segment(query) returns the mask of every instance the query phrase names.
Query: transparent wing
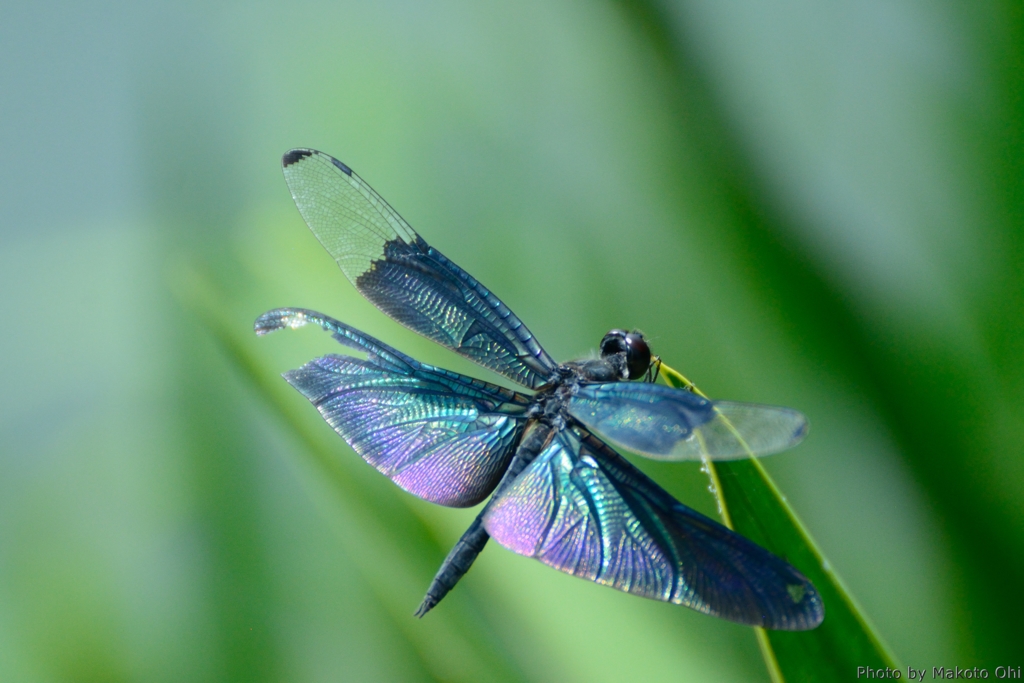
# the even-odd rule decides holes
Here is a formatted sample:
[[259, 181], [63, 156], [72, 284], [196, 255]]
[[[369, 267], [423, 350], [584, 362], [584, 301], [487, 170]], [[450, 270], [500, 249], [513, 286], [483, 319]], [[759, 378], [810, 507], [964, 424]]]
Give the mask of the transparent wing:
[[564, 572], [640, 596], [673, 603], [744, 624], [782, 630], [804, 630], [816, 627], [824, 617], [823, 604], [813, 585], [788, 563], [712, 520], [684, 506], [594, 436], [571, 429], [561, 431], [550, 444], [489, 507], [484, 517], [485, 528], [496, 541], [514, 552], [534, 558]]
[[527, 397], [501, 387], [419, 363], [369, 336], [319, 313], [299, 309], [278, 309], [265, 314], [256, 320], [256, 332], [261, 335], [286, 327], [295, 328], [312, 322], [333, 333], [338, 342], [367, 354], [366, 361], [349, 356], [331, 355], [315, 359], [298, 369], [285, 373], [285, 378], [315, 405], [325, 419], [360, 456], [407, 491], [431, 502], [454, 507], [472, 506], [484, 499], [494, 488], [507, 467], [526, 422], [523, 413], [528, 403]]
[[296, 148], [283, 156], [284, 175], [299, 210], [309, 227], [359, 291], [383, 312], [415, 331], [488, 368], [532, 389], [546, 382], [556, 365], [518, 318], [485, 287], [426, 243], [392, 208], [346, 165], [324, 153]]
[[582, 423], [601, 434], [614, 444], [654, 459], [667, 460], [698, 460], [705, 456], [712, 460], [725, 460], [774, 453], [795, 446], [807, 432], [807, 420], [800, 412], [787, 408], [721, 401], [710, 401], [687, 391], [648, 383], [617, 382], [582, 386], [570, 402], [570, 412]]

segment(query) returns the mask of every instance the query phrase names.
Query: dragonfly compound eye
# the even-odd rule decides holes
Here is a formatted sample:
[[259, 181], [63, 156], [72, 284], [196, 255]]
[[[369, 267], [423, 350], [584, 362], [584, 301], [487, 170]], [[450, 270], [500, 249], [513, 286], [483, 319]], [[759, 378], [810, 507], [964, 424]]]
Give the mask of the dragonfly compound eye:
[[640, 333], [634, 332], [625, 335], [625, 341], [627, 348], [627, 366], [629, 373], [629, 379], [634, 380], [640, 378], [646, 373], [651, 363], [652, 354], [648, 345]]

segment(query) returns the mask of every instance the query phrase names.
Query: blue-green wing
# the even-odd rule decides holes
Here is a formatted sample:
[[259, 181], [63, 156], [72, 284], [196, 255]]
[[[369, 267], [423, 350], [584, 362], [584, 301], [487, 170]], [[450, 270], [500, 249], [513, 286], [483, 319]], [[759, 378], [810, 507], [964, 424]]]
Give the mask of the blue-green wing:
[[493, 539], [516, 553], [535, 558], [555, 569], [639, 596], [685, 605], [695, 610], [745, 624], [781, 630], [804, 630], [816, 627], [824, 617], [823, 604], [813, 585], [787, 562], [679, 502], [597, 438], [572, 428], [561, 431], [552, 442], [487, 509], [483, 523]]
[[618, 382], [582, 386], [571, 401], [570, 411], [575, 418], [616, 445], [651, 458], [666, 460], [726, 460], [778, 452], [796, 445], [807, 434], [807, 419], [799, 412], [788, 408], [722, 401], [710, 401], [688, 391], [647, 383]]
[[315, 359], [298, 369], [287, 372], [284, 377], [316, 406], [324, 418], [364, 459], [404, 489], [431, 502], [454, 507], [474, 506], [492, 491], [506, 469], [526, 422], [523, 414], [529, 400], [525, 396], [497, 386], [417, 362], [373, 338], [324, 315], [301, 309], [278, 309], [264, 314], [255, 322], [258, 335], [286, 327], [295, 328], [312, 322], [331, 332], [339, 342], [366, 354], [366, 360], [334, 354]]
[[383, 312], [415, 331], [488, 368], [530, 388], [536, 388], [548, 380], [556, 365], [518, 318], [485, 287], [425, 242], [391, 207], [345, 164], [321, 152], [296, 148], [283, 156], [284, 175], [298, 208], [309, 227], [359, 291]]

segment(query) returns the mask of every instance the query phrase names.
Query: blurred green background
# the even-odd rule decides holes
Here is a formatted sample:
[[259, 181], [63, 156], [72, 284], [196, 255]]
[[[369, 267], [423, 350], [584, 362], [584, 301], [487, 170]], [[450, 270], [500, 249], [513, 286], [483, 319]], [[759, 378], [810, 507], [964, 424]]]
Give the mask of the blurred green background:
[[[351, 164], [429, 241], [504, 298], [558, 360], [586, 354], [611, 326], [644, 329], [661, 355], [715, 397], [789, 405], [806, 412], [814, 426], [803, 445], [764, 463], [901, 662], [915, 667], [1020, 665], [1024, 630], [1024, 231], [1024, 13], [1016, 2], [520, 2], [62, 3], [0, 4], [0, 320], [0, 681], [31, 681], [768, 680], [750, 629], [579, 581], [492, 546], [444, 604], [422, 621], [411, 617], [439, 562], [474, 514], [422, 504], [364, 465], [278, 374], [339, 347], [323, 334], [306, 330], [255, 340], [251, 322], [266, 309], [288, 305], [321, 309], [423, 360], [488, 379], [495, 378], [404, 330], [360, 299], [301, 221], [279, 171], [279, 156], [291, 146], [317, 147]], [[706, 477], [692, 464], [637, 463], [683, 501], [713, 515]]]

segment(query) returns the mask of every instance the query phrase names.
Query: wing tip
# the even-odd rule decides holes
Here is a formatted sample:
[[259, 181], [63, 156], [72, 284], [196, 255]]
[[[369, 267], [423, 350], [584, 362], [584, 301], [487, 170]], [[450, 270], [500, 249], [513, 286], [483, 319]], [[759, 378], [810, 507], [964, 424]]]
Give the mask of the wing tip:
[[298, 311], [294, 309], [274, 309], [259, 316], [254, 323], [254, 331], [257, 336], [263, 336], [284, 328], [289, 327], [293, 329], [304, 325], [308, 322], [303, 311]]
[[329, 155], [306, 148], [295, 148], [285, 153], [282, 157], [282, 167], [286, 168], [314, 155], [317, 154], [330, 160], [334, 166], [347, 175], [352, 176], [353, 172], [352, 169], [342, 162]]
[[803, 413], [797, 413], [799, 416], [798, 424], [792, 436], [793, 442], [793, 446], [800, 442], [805, 438], [809, 431], [810, 426], [809, 421]]
[[287, 151], [282, 157], [282, 167], [286, 168], [291, 165], [296, 163], [308, 157], [312, 156], [313, 150], [302, 148], [298, 148]]
[[254, 331], [257, 336], [263, 336], [282, 328], [282, 325], [279, 316], [275, 315], [276, 311], [270, 311], [259, 316], [254, 323]]
[[806, 627], [799, 630], [811, 630], [816, 628], [824, 622], [825, 614], [824, 605], [820, 598], [816, 598], [816, 603], [814, 611], [809, 615]]
[[787, 585], [787, 593], [793, 601], [793, 606], [801, 608], [794, 613], [788, 613], [778, 624], [766, 624], [766, 627], [776, 630], [797, 631], [804, 631], [816, 629], [823, 622], [825, 615], [824, 604], [814, 585], [807, 579], [801, 576], [802, 582], [795, 584]]

